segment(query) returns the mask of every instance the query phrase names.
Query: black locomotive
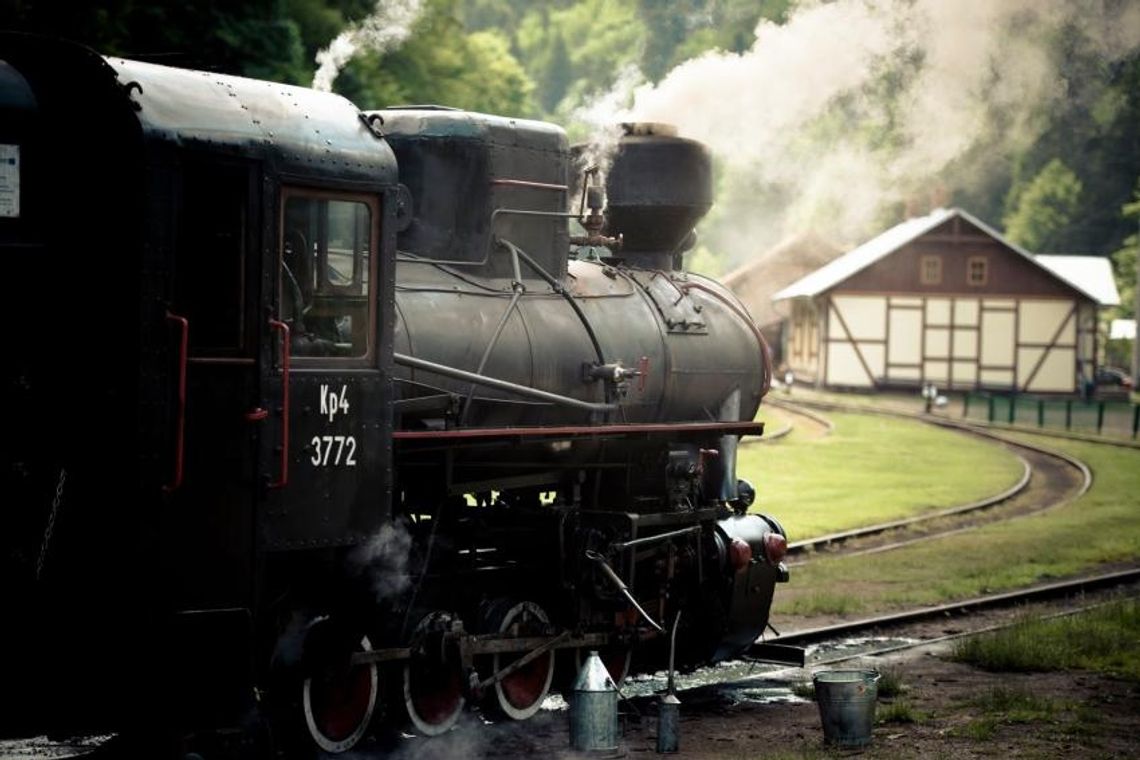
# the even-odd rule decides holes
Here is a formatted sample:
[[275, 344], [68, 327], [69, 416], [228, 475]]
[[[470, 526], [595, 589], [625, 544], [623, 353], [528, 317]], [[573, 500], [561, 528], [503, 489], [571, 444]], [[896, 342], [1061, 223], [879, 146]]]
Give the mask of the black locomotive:
[[734, 297], [712, 280], [680, 271], [680, 255], [711, 202], [711, 166], [704, 147], [650, 124], [629, 127], [603, 186], [594, 170], [579, 174], [563, 130], [547, 124], [424, 106], [362, 113], [343, 98], [295, 87], [103, 57], [65, 42], [0, 36], [0, 248], [6, 273], [5, 456], [0, 566], [4, 599], [0, 733], [121, 729], [154, 750], [246, 742], [335, 753], [357, 745], [377, 718], [407, 716], [423, 734], [444, 732], [475, 697], [515, 719], [530, 717], [582, 648], [600, 648], [616, 680], [632, 668], [661, 668], [677, 616], [677, 662], [686, 668], [739, 655], [764, 631], [775, 583], [786, 580], [783, 529], [771, 518], [747, 513], [753, 490], [734, 475], [737, 440], [763, 431], [753, 420], [771, 372], [762, 337]]

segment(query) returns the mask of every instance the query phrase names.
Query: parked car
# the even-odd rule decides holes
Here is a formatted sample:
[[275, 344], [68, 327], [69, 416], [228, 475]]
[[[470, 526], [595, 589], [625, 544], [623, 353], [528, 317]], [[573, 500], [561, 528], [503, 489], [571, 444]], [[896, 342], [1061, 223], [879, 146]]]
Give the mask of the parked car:
[[1132, 389], [1134, 386], [1133, 378], [1125, 371], [1119, 368], [1105, 366], [1097, 369], [1095, 377], [1096, 386], [1118, 386], [1127, 389]]

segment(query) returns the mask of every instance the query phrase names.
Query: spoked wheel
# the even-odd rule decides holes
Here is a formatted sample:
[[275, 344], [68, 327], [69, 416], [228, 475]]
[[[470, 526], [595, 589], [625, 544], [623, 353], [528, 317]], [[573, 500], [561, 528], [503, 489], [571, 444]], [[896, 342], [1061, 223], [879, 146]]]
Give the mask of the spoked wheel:
[[422, 618], [413, 633], [413, 655], [404, 667], [403, 676], [404, 701], [408, 716], [415, 729], [424, 735], [433, 736], [444, 733], [457, 723], [465, 704], [462, 667], [455, 652], [449, 650], [444, 636], [458, 620], [448, 613], [435, 611]]
[[[321, 750], [332, 753], [344, 752], [355, 746], [367, 731], [377, 703], [378, 685], [378, 668], [375, 662], [356, 665], [331, 665], [303, 680], [303, 712], [310, 737]], [[357, 651], [372, 651], [368, 637], [362, 637]]]
[[[505, 676], [494, 684], [495, 705], [501, 713], [515, 720], [526, 720], [536, 713], [550, 690], [555, 668], [555, 652], [551, 650], [543, 653]], [[507, 606], [506, 602], [493, 605], [490, 620], [492, 629], [499, 633], [522, 637], [547, 635], [550, 631], [549, 617], [540, 606], [532, 602], [526, 601]], [[527, 655], [523, 653], [495, 654], [492, 658], [492, 672], [496, 674]]]

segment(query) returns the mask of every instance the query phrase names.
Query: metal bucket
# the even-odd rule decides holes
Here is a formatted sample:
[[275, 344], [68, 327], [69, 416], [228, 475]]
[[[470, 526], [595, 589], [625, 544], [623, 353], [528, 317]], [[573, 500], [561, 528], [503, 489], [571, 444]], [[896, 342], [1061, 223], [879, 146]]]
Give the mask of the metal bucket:
[[877, 684], [880, 677], [878, 671], [862, 670], [833, 670], [816, 672], [813, 677], [815, 696], [819, 706], [825, 741], [843, 747], [856, 747], [868, 745], [871, 741], [877, 695]]

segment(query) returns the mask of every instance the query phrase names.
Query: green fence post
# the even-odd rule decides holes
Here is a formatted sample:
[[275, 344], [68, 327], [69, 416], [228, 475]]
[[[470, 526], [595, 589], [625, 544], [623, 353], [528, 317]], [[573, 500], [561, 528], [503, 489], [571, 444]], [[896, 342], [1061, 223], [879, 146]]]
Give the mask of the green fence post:
[[1132, 437], [1135, 439], [1138, 433], [1138, 428], [1140, 428], [1140, 404], [1134, 404], [1133, 408]]
[[1038, 399], [1037, 410], [1037, 423], [1039, 428], [1044, 427], [1044, 399]]
[[1065, 430], [1071, 430], [1072, 414], [1072, 399], [1066, 399]]
[[988, 407], [988, 412], [987, 421], [991, 423], [994, 421], [995, 411], [994, 397], [992, 394], [987, 397]]
[[962, 414], [963, 419], [968, 418], [969, 403], [971, 394], [967, 391], [964, 395], [963, 416]]
[[1016, 396], [1011, 393], [1009, 400], [1008, 423], [1011, 425], [1015, 423], [1016, 417]]
[[1098, 403], [1097, 418], [1097, 434], [1100, 436], [1103, 426], [1105, 411], [1105, 403], [1103, 400]]

